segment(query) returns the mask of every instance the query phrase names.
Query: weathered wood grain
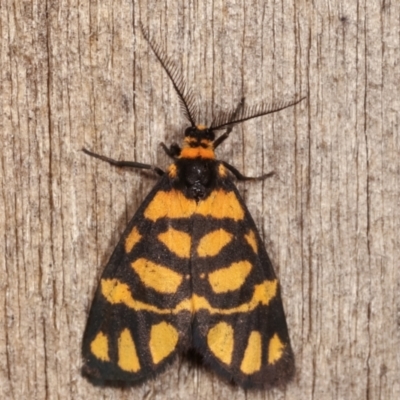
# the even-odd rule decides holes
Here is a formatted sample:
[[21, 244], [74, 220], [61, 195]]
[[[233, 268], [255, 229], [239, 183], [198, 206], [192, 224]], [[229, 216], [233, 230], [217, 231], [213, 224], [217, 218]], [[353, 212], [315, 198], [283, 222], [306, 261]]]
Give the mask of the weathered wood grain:
[[[247, 1], [163, 2], [153, 1], [58, 1], [36, 2], [5, 0], [0, 2], [0, 277], [0, 397], [6, 399], [131, 399], [400, 399], [400, 127], [400, 4], [395, 1]], [[292, 98], [298, 92], [309, 96], [300, 106], [238, 126], [218, 154], [248, 175], [276, 170], [277, 176], [263, 183], [249, 183], [239, 186], [256, 221], [282, 283], [283, 298], [297, 362], [297, 377], [285, 392], [246, 392], [233, 388], [210, 373], [179, 360], [163, 376], [139, 387], [124, 390], [94, 387], [80, 376], [80, 348], [86, 317], [101, 272], [127, 222], [155, 181], [151, 174], [118, 170], [81, 153], [82, 146], [111, 157], [152, 163], [165, 167], [169, 162], [158, 146], [159, 142], [180, 141], [185, 124], [176, 94], [142, 37], [139, 27], [140, 19], [180, 66], [204, 106], [204, 122], [209, 122], [211, 110], [217, 106], [231, 108], [244, 95], [249, 103]]]

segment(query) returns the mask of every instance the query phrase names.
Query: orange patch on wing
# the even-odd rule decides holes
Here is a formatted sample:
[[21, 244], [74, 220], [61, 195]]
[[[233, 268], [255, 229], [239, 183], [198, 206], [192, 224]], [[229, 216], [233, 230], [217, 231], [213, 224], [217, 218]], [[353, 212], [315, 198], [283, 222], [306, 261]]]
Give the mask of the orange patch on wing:
[[223, 229], [219, 229], [209, 233], [202, 237], [199, 243], [197, 250], [198, 255], [201, 257], [214, 256], [218, 254], [222, 249], [224, 247], [232, 240], [233, 236], [232, 234]]
[[227, 192], [221, 189], [218, 190], [214, 190], [205, 200], [199, 202], [197, 208], [196, 213], [205, 216], [210, 216], [217, 219], [228, 218], [232, 219], [236, 221], [244, 219], [244, 211], [237, 198], [234, 192]]
[[234, 345], [234, 332], [232, 326], [224, 322], [220, 322], [210, 329], [207, 335], [207, 343], [209, 348], [216, 357], [223, 362], [228, 365], [231, 363]]
[[225, 293], [229, 291], [233, 291], [239, 289], [244, 283], [252, 268], [251, 263], [245, 260], [244, 261], [236, 262], [225, 268], [222, 268], [211, 273], [210, 273], [208, 278], [212, 288], [215, 293]]
[[122, 370], [130, 372], [136, 372], [140, 370], [140, 364], [135, 345], [134, 341], [129, 330], [126, 327], [121, 333], [118, 340], [118, 365]]
[[162, 322], [151, 327], [150, 338], [149, 346], [152, 357], [154, 364], [158, 364], [160, 362], [174, 351], [178, 342], [179, 335], [177, 330], [170, 324], [165, 322]]
[[258, 302], [263, 305], [267, 306], [272, 299], [276, 296], [278, 285], [278, 280], [277, 279], [270, 281], [271, 280], [266, 280], [262, 283], [258, 285], [255, 285], [254, 293], [253, 297], [252, 302]]
[[190, 235], [182, 231], [180, 231], [170, 228], [168, 230], [158, 235], [158, 239], [172, 252], [178, 256], [182, 258], [189, 258], [190, 254], [191, 246], [191, 239]]
[[153, 289], [160, 293], [175, 293], [180, 285], [183, 279], [182, 275], [166, 267], [152, 262], [144, 258], [140, 258], [131, 263], [131, 265], [134, 270], [139, 276], [141, 280], [144, 285]]
[[249, 337], [247, 346], [244, 355], [240, 368], [243, 373], [247, 374], [251, 374], [256, 372], [260, 370], [261, 366], [262, 358], [262, 338], [260, 332], [256, 331], [252, 331]]
[[96, 336], [94, 340], [91, 342], [90, 346], [92, 354], [98, 359], [102, 361], [110, 361], [109, 357], [109, 353], [108, 338], [105, 334], [100, 331]]
[[197, 206], [195, 200], [187, 199], [179, 190], [164, 191], [160, 191], [156, 193], [154, 197], [144, 212], [144, 216], [154, 222], [162, 218], [188, 218], [194, 213]]
[[273, 364], [277, 362], [282, 356], [285, 345], [280, 339], [278, 335], [275, 333], [273, 337], [270, 340], [268, 348], [268, 362], [269, 364]]
[[134, 227], [125, 240], [125, 249], [126, 253], [130, 253], [135, 245], [139, 242], [142, 237], [139, 232], [137, 228], [138, 227]]
[[248, 234], [245, 235], [245, 238], [248, 243], [252, 248], [254, 252], [255, 253], [257, 254], [258, 253], [258, 249], [256, 237], [254, 231], [250, 230]]

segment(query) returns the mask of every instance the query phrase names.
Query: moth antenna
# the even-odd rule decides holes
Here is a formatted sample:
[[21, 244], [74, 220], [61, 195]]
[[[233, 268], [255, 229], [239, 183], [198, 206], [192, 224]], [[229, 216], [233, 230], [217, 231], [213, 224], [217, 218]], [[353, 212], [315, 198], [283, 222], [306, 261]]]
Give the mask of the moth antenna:
[[[224, 134], [220, 136], [214, 141], [213, 145], [214, 149], [216, 148], [224, 141], [228, 138], [234, 126], [235, 125], [228, 125], [226, 130]], [[229, 119], [235, 119], [241, 109], [244, 107], [245, 99], [246, 98], [242, 97], [238, 105], [235, 110], [234, 110], [231, 118]]]
[[257, 105], [251, 106], [246, 105], [240, 108], [239, 110], [236, 108], [227, 112], [225, 111], [220, 112], [217, 116], [213, 121], [211, 127], [210, 125], [210, 130], [218, 130], [226, 127], [232, 125], [241, 123], [248, 120], [269, 114], [274, 113], [287, 108], [293, 106], [297, 104], [307, 97], [302, 97], [302, 98], [293, 100], [288, 102], [284, 102], [272, 103], [263, 102]]
[[192, 126], [195, 126], [195, 116], [197, 116], [197, 108], [195, 104], [195, 97], [193, 91], [189, 88], [187, 86], [183, 77], [182, 72], [174, 62], [165, 52], [161, 47], [150, 35], [140, 22], [140, 26], [144, 37], [171, 81], [175, 90], [178, 94], [182, 109], [185, 115], [190, 122]]

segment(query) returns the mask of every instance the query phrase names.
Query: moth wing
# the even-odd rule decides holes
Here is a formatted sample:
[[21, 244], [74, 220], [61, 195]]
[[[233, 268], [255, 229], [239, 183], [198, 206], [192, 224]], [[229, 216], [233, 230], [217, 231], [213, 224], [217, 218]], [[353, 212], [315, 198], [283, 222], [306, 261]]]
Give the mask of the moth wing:
[[294, 374], [294, 360], [281, 298], [279, 284], [270, 261], [252, 218], [232, 181], [226, 180], [209, 197], [206, 215], [194, 217], [193, 226], [192, 272], [195, 315], [193, 323], [193, 347], [202, 355], [205, 362], [220, 375], [245, 388], [261, 388], [275, 386], [282, 386], [290, 380]]
[[176, 192], [172, 191], [168, 177], [163, 176], [147, 197], [129, 223], [102, 274], [101, 280], [93, 301], [83, 340], [82, 352], [84, 360], [83, 374], [93, 381], [123, 381], [140, 382], [157, 374], [172, 362], [178, 351], [187, 347], [190, 339], [190, 312], [186, 304], [191, 292], [188, 279], [189, 267], [190, 237], [188, 233], [188, 218], [177, 218], [185, 212], [184, 205]]

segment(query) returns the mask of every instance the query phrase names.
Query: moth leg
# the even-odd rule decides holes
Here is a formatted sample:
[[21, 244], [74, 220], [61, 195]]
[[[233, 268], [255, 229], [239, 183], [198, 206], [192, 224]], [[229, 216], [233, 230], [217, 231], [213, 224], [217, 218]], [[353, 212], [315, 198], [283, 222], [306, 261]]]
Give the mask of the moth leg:
[[263, 180], [273, 176], [276, 172], [272, 171], [266, 174], [256, 177], [250, 177], [246, 176], [239, 172], [236, 168], [224, 161], [220, 161], [239, 181], [254, 180]]
[[133, 168], [146, 169], [151, 170], [155, 172], [160, 176], [164, 175], [165, 172], [161, 169], [159, 167], [148, 164], [141, 163], [132, 161], [119, 161], [90, 151], [85, 148], [82, 148], [82, 151], [86, 154], [93, 157], [109, 163], [110, 164], [119, 167], [126, 167]]
[[179, 145], [175, 143], [172, 143], [169, 148], [162, 142], [160, 144], [166, 154], [173, 159], [177, 159], [181, 152], [181, 149]]
[[[214, 149], [217, 147], [224, 141], [228, 138], [234, 126], [235, 125], [230, 125], [224, 133], [214, 141], [213, 145]], [[232, 119], [235, 119], [238, 114], [243, 106], [245, 101], [245, 97], [242, 97], [237, 107], [232, 116]]]

